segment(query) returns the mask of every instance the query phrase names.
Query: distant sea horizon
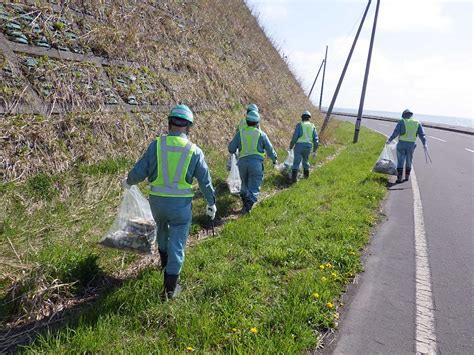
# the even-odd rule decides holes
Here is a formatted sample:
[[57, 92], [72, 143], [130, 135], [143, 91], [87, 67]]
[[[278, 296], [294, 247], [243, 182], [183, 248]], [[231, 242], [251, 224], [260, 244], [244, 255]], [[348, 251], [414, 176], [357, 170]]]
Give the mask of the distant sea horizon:
[[[436, 115], [422, 114], [415, 114], [416, 118], [421, 122], [444, 124], [446, 125], [455, 126], [474, 128], [474, 118], [458, 117]], [[370, 110], [364, 110], [363, 113], [364, 115], [400, 119], [402, 114], [399, 112], [384, 111]], [[358, 113], [358, 109], [342, 108], [334, 108], [333, 111], [338, 112], [356, 114]], [[327, 107], [322, 107], [322, 109], [327, 110]]]

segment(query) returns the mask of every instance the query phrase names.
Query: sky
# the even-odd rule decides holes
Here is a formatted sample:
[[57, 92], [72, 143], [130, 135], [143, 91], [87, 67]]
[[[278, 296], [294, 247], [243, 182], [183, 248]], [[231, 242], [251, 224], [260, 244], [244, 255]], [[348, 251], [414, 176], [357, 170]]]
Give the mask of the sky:
[[[473, 118], [473, 16], [474, 6], [472, 0], [381, 0], [364, 109], [369, 110], [400, 112], [408, 107], [415, 113], [457, 117]], [[304, 89], [308, 92], [324, 57], [325, 46], [329, 46], [322, 106], [329, 106], [368, 0], [246, 0], [247, 4], [258, 17], [267, 34], [279, 44], [282, 55], [287, 56], [291, 69], [300, 80]], [[335, 105], [340, 108], [358, 108], [361, 92], [376, 5], [377, 0], [373, 0]], [[321, 74], [310, 99], [319, 105]]]

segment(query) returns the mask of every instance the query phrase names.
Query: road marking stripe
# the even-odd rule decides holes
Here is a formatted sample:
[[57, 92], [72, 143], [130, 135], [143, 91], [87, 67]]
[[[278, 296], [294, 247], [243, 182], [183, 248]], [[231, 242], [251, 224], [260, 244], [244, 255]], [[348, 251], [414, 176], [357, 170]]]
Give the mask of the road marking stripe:
[[412, 171], [412, 186], [414, 202], [414, 221], [415, 243], [416, 279], [415, 285], [416, 287], [416, 354], [436, 354], [436, 339], [434, 325], [434, 306], [432, 294], [432, 290], [427, 245], [424, 224], [423, 212], [421, 198], [414, 169]]
[[428, 136], [428, 137], [439, 141], [446, 142], [448, 142], [446, 140], [432, 136]]
[[468, 149], [470, 148], [466, 148], [464, 149], [470, 152], [474, 153], [474, 150]]

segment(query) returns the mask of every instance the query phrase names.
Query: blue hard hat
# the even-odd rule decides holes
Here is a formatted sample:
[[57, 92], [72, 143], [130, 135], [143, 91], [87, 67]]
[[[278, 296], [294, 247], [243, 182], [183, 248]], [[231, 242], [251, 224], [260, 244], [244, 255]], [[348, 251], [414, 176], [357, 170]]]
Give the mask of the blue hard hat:
[[246, 120], [250, 122], [254, 122], [256, 123], [260, 122], [260, 116], [258, 112], [254, 111], [249, 111], [246, 116]]
[[247, 113], [251, 111], [254, 111], [258, 113], [259, 111], [259, 109], [257, 105], [255, 104], [249, 104], [247, 107]]
[[191, 123], [192, 125], [193, 121], [193, 114], [190, 108], [186, 105], [182, 104], [178, 104], [171, 110], [168, 116], [168, 119], [175, 118], [177, 118], [185, 120]]

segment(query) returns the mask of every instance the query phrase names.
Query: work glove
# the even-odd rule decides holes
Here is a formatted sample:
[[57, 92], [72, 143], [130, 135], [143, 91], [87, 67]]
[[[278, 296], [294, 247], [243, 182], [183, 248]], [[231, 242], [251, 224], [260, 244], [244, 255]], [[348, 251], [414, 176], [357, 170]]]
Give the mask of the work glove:
[[316, 159], [316, 151], [313, 151], [311, 156], [312, 156], [313, 159]]
[[213, 221], [214, 220], [216, 215], [217, 209], [216, 205], [215, 204], [211, 206], [207, 205], [206, 211], [206, 215], [210, 217]]
[[122, 181], [122, 187], [125, 189], [129, 190], [131, 187], [132, 186], [128, 184], [127, 179], [128, 178], [124, 178]]
[[387, 145], [389, 145], [391, 143], [388, 139], [385, 143]]

